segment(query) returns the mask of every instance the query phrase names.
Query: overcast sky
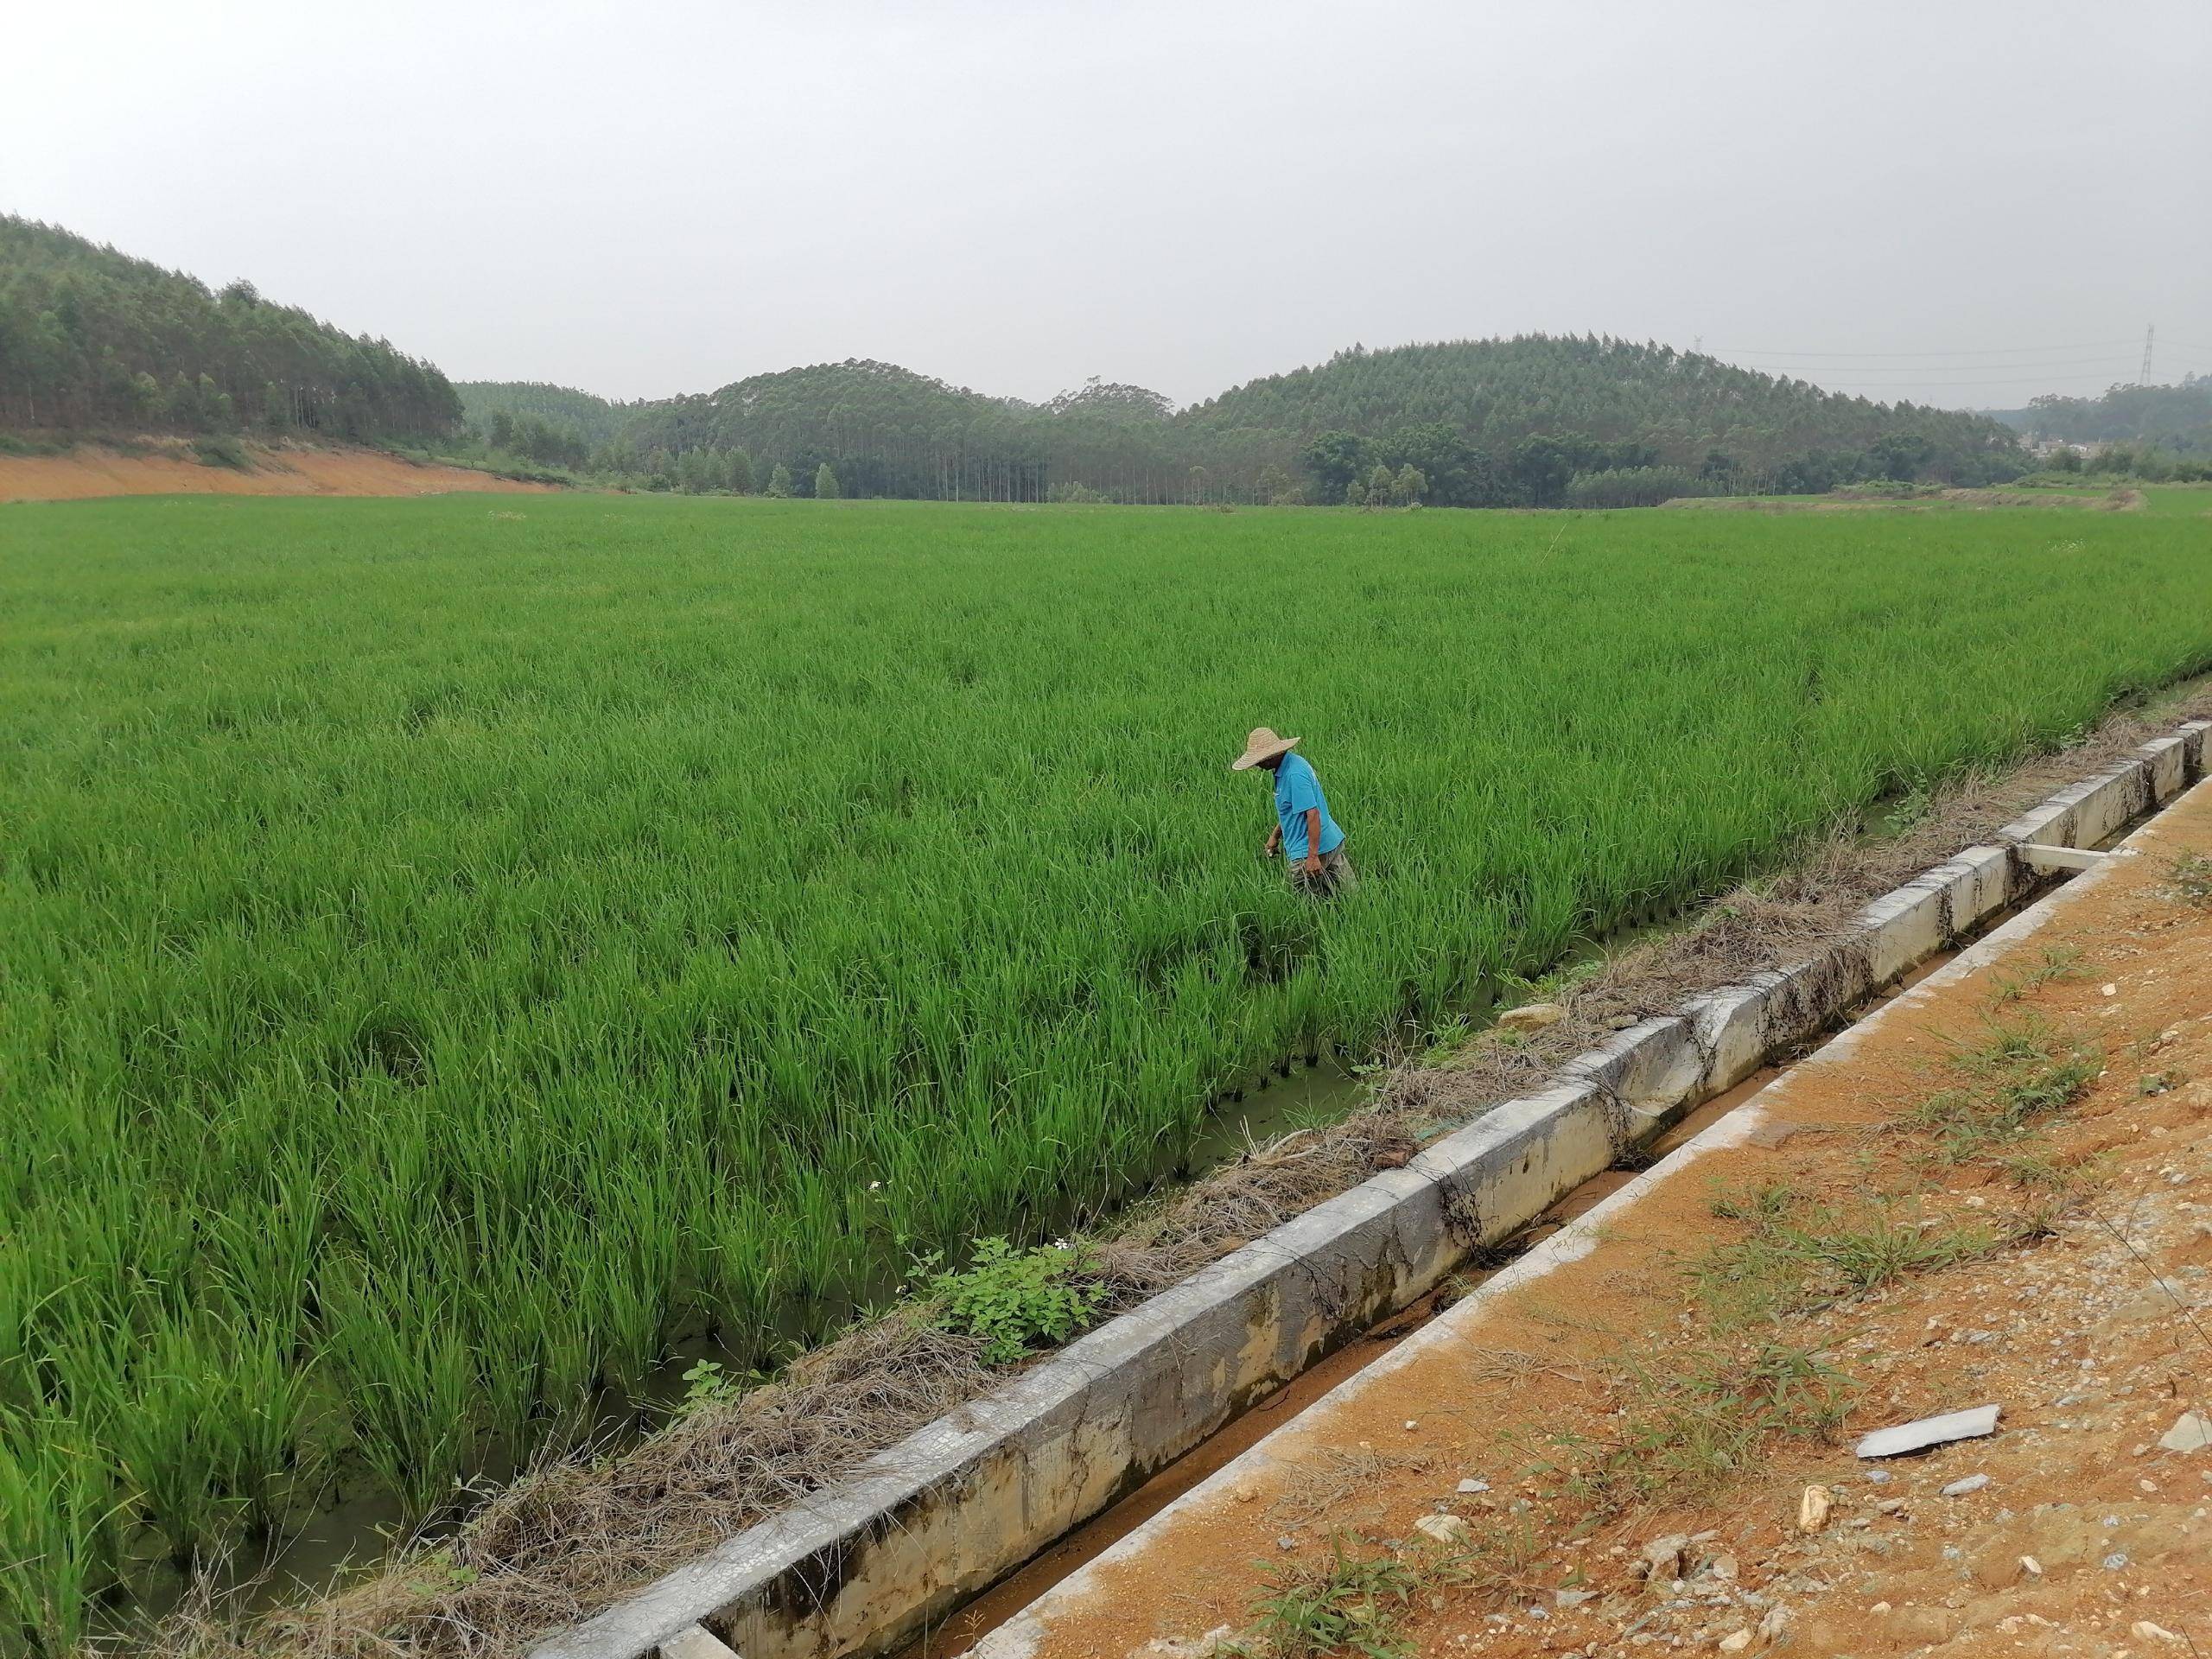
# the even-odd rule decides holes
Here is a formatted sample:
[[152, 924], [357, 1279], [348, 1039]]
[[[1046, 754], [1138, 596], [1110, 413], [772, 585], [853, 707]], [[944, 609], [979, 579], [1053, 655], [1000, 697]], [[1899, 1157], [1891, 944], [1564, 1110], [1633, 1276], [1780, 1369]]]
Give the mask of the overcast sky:
[[1353, 4], [811, 0], [782, 5], [260, 0], [77, 3], [16, 8], [0, 107], [0, 208], [53, 221], [215, 283], [245, 275], [267, 294], [430, 358], [456, 378], [545, 378], [624, 398], [700, 390], [796, 364], [871, 356], [990, 391], [1039, 398], [1096, 374], [1192, 400], [1347, 346], [1545, 329], [1649, 337], [1871, 394], [1985, 407], [2135, 378], [2146, 322], [2158, 324], [2157, 379], [2212, 366], [2212, 4], [2204, 0], [1984, 3], [1978, 0], [1666, 0]]

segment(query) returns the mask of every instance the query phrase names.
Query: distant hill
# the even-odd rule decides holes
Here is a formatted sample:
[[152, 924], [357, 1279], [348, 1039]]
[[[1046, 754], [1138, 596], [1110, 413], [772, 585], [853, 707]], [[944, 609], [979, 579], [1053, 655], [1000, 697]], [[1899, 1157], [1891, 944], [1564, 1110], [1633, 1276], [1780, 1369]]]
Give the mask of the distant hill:
[[480, 431], [487, 431], [492, 415], [503, 412], [512, 417], [531, 416], [573, 433], [591, 447], [612, 443], [643, 405], [619, 404], [585, 391], [547, 383], [465, 381], [455, 384], [467, 425]]
[[2114, 385], [2096, 399], [2049, 395], [2035, 399], [2024, 409], [1989, 412], [1992, 416], [2035, 437], [2059, 439], [2075, 443], [2149, 443], [2186, 454], [2212, 455], [2212, 375], [2186, 376], [2177, 385]]
[[[1131, 502], [1344, 499], [1369, 488], [1376, 470], [1418, 473], [1425, 500], [1445, 505], [1548, 505], [1726, 488], [1814, 490], [1873, 475], [1982, 484], [2017, 475], [2023, 465], [2014, 433], [1982, 416], [1871, 402], [1658, 346], [1599, 338], [1533, 336], [1343, 352], [1322, 365], [1257, 380], [1179, 412], [1154, 391], [1096, 382], [1039, 406], [988, 396], [887, 364], [855, 360], [758, 376], [708, 393], [640, 406], [604, 459], [618, 471], [671, 477], [695, 454], [694, 478], [716, 480], [741, 452], [755, 480], [784, 465], [800, 493], [821, 465], [830, 466], [846, 494], [1031, 499], [1100, 497]], [[1618, 486], [1573, 486], [1601, 475]]]
[[461, 401], [441, 372], [378, 339], [351, 336], [301, 309], [266, 301], [245, 280], [213, 292], [197, 279], [124, 254], [57, 227], [0, 214], [0, 428], [85, 433], [291, 431], [348, 440], [447, 438], [459, 428]]

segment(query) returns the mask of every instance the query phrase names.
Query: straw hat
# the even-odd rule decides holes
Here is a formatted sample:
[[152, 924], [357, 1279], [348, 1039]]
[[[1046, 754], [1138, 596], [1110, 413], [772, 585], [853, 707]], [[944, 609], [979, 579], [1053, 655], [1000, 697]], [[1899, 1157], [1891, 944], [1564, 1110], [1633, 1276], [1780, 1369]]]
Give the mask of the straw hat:
[[1232, 763], [1231, 771], [1249, 770], [1266, 760], [1286, 753], [1296, 746], [1300, 740], [1280, 738], [1272, 728], [1262, 727], [1250, 731], [1244, 753]]

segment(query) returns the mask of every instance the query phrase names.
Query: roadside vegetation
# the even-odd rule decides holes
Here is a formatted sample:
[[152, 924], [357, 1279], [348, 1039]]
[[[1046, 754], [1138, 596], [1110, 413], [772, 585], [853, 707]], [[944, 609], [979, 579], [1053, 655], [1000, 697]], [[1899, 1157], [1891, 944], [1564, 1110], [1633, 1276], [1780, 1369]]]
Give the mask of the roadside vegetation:
[[[835, 1329], [933, 1250], [934, 1353], [1055, 1341], [1170, 1270], [1031, 1249], [1186, 1166], [1211, 1099], [1291, 1054], [1418, 1046], [1568, 950], [1777, 860], [1880, 798], [2068, 738], [2118, 699], [2206, 663], [2207, 577], [2185, 523], [2088, 519], [2064, 549], [2032, 517], [1791, 524], [1650, 517], [1558, 525], [1517, 518], [804, 511], [597, 498], [414, 502], [116, 502], [19, 515], [1, 589], [0, 700], [25, 742], [6, 779], [0, 1085], [24, 1173], [0, 1218], [15, 1246], [0, 1332], [0, 1484], [12, 1585], [57, 1647], [134, 1558], [191, 1561], [294, 1526], [335, 1491], [394, 1493], [417, 1520], [449, 1511], [486, 1458], [520, 1464], [580, 1434], [683, 1339], [710, 1338], [734, 1373]], [[1317, 910], [1252, 858], [1267, 805], [1222, 770], [1236, 736], [1263, 714], [1307, 739], [1363, 855], [1360, 893]], [[1250, 594], [1288, 594], [1329, 618], [1294, 688], [1250, 652]], [[2017, 674], [2015, 640], [2048, 640], [2044, 673]]]

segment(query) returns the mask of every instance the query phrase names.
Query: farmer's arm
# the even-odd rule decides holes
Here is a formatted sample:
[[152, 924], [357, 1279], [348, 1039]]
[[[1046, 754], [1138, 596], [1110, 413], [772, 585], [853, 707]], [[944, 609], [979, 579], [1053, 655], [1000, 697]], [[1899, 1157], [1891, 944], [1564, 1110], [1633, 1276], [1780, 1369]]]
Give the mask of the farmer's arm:
[[1281, 831], [1280, 820], [1271, 828], [1263, 849], [1263, 856], [1271, 857], [1279, 850], [1281, 840]]
[[1319, 851], [1321, 835], [1319, 809], [1308, 807], [1305, 813], [1308, 853], [1302, 867], [1305, 873], [1310, 875], [1320, 875], [1323, 868]]

